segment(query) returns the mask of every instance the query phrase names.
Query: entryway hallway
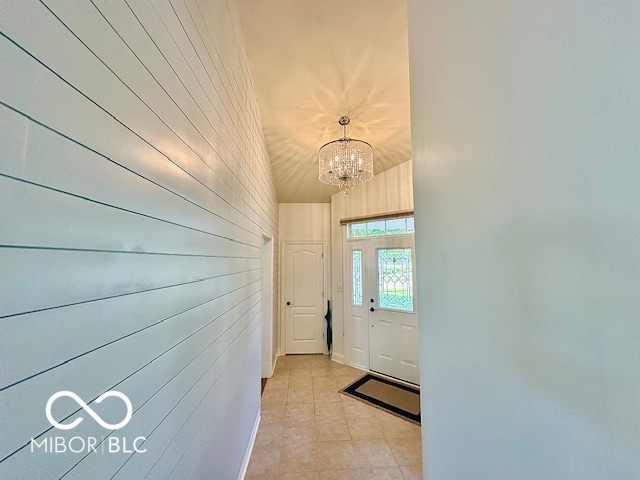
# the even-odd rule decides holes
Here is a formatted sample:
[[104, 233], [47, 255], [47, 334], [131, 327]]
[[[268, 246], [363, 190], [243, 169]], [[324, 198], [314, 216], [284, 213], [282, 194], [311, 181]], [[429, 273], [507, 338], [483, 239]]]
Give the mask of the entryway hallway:
[[262, 397], [261, 422], [245, 480], [381, 480], [422, 480], [421, 455], [421, 432], [420, 427], [337, 392], [364, 374], [359, 370], [333, 362], [326, 355], [293, 355], [279, 357], [273, 377], [268, 380]]

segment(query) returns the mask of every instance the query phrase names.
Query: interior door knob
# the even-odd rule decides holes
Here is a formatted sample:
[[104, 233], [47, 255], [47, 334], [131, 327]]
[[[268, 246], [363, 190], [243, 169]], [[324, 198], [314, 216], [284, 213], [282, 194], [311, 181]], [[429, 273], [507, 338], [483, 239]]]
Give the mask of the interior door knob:
[[289, 302], [288, 300], [286, 303], [287, 306], [290, 306], [291, 304], [290, 300]]
[[370, 309], [370, 312], [374, 312], [375, 310], [374, 306], [373, 308], [372, 306]]

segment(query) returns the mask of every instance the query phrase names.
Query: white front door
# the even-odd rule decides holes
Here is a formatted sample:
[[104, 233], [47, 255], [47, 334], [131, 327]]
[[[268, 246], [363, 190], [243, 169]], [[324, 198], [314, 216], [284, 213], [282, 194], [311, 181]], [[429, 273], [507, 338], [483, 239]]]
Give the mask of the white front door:
[[324, 301], [323, 244], [319, 243], [286, 243], [284, 250], [284, 284], [285, 336], [285, 354], [311, 354], [324, 352]]
[[419, 385], [417, 313], [414, 295], [415, 276], [413, 267], [414, 255], [413, 235], [405, 236], [370, 238], [365, 240], [349, 241], [347, 251], [349, 267], [345, 332], [348, 338], [348, 362], [352, 365], [365, 368]]

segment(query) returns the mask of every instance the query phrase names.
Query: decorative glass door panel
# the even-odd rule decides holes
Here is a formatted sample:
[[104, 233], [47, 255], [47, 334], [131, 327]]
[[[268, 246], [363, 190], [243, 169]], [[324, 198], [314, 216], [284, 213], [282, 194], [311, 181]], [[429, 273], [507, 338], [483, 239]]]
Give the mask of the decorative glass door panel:
[[352, 250], [352, 295], [351, 304], [357, 306], [362, 306], [363, 280], [362, 257], [362, 250]]
[[378, 280], [378, 290], [379, 308], [392, 309], [407, 312], [414, 312], [413, 297], [413, 276], [412, 253], [411, 248], [382, 248], [377, 250]]

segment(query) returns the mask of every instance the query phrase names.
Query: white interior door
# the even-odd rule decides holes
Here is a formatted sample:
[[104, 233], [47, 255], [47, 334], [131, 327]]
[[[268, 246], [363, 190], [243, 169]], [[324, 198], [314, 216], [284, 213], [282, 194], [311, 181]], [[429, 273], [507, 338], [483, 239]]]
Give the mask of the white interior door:
[[369, 297], [370, 353], [370, 370], [392, 376], [419, 385], [418, 354], [418, 336], [416, 307], [414, 293], [415, 275], [413, 265], [414, 254], [413, 237], [383, 238], [372, 240], [369, 246], [369, 259], [367, 271], [368, 289], [373, 295]]
[[323, 243], [286, 243], [284, 250], [284, 281], [285, 339], [285, 354], [311, 354], [324, 352], [324, 298]]

